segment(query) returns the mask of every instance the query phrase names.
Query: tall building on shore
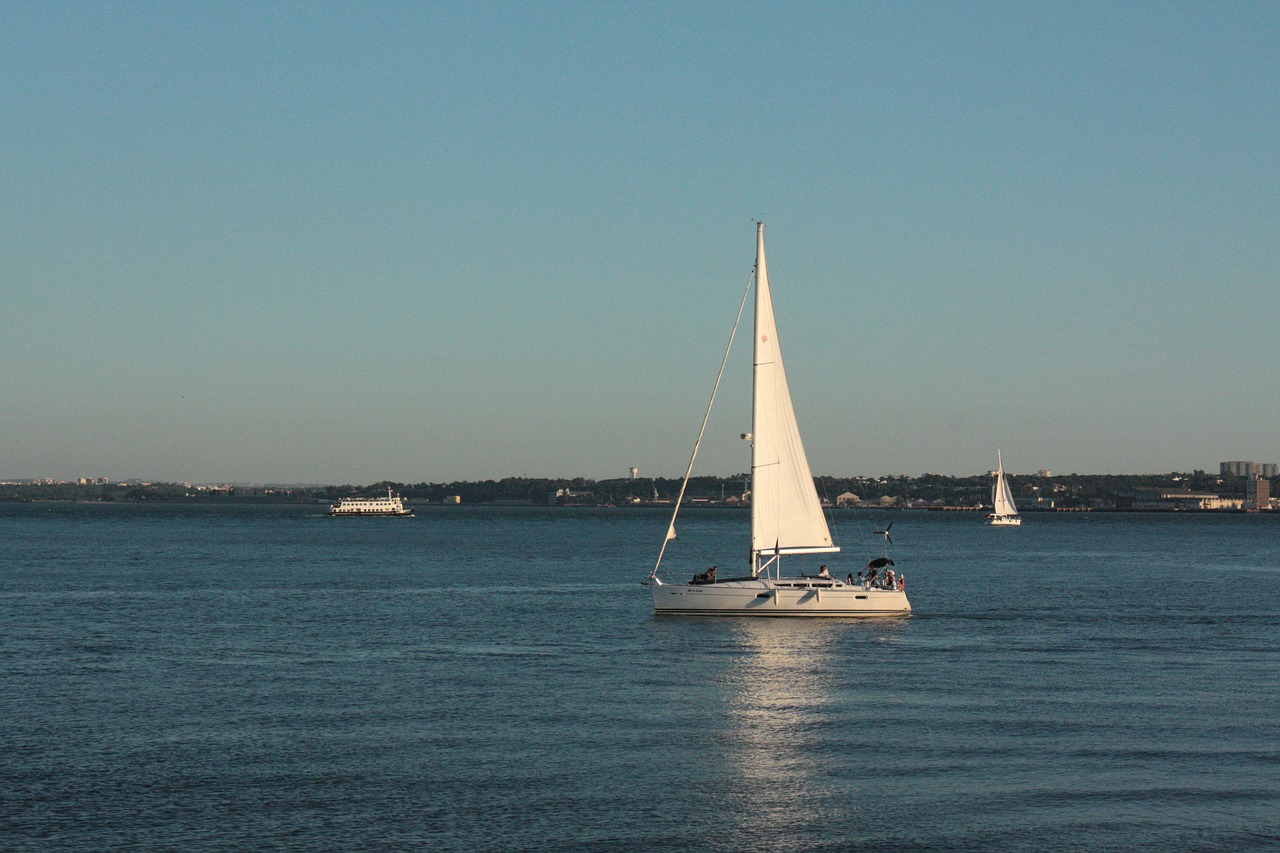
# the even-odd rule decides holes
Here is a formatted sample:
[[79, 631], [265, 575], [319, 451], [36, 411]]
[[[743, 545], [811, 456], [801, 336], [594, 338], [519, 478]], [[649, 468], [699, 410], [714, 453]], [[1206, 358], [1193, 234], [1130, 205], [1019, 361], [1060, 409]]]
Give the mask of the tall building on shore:
[[1247, 481], [1246, 485], [1245, 508], [1251, 508], [1261, 510], [1270, 510], [1270, 479], [1254, 476]]
[[1220, 474], [1245, 477], [1264, 477], [1269, 478], [1276, 477], [1280, 471], [1280, 466], [1275, 463], [1259, 463], [1247, 461], [1220, 462]]

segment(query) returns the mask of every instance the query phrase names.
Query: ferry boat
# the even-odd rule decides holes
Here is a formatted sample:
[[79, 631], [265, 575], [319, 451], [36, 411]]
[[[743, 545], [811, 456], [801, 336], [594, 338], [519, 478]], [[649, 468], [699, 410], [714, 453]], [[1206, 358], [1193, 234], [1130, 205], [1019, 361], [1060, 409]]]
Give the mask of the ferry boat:
[[399, 494], [395, 494], [388, 488], [386, 497], [365, 498], [361, 497], [340, 498], [338, 504], [330, 504], [329, 516], [380, 516], [413, 517], [413, 511]]

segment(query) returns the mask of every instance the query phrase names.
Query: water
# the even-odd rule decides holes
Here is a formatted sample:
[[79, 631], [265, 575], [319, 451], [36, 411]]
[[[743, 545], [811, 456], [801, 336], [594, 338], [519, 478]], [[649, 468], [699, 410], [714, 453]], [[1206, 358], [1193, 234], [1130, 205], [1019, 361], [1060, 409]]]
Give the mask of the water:
[[[1280, 518], [1236, 515], [1030, 515], [1020, 529], [991, 530], [974, 514], [903, 513], [835, 519], [847, 556], [828, 561], [841, 577], [880, 553], [870, 531], [894, 519], [894, 555], [918, 615], [901, 621], [655, 619], [643, 586], [667, 519], [662, 511], [421, 507], [417, 519], [325, 519], [316, 508], [47, 505], [2, 505], [0, 517], [0, 848], [11, 850], [773, 850], [780, 851], [1251, 850], [1280, 846]], [[743, 563], [745, 514], [691, 510], [671, 562], [674, 575]]]

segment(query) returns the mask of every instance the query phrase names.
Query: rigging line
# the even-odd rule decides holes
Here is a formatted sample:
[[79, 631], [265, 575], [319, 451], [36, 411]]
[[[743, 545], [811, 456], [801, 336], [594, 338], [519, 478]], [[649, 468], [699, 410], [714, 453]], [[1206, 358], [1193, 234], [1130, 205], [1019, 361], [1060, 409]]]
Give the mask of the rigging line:
[[868, 543], [875, 541], [869, 537], [875, 537], [876, 522], [872, 512], [868, 511], [864, 513], [860, 511], [857, 517], [859, 522], [859, 534], [863, 547], [864, 555], [869, 561], [876, 556], [877, 550]]
[[715, 398], [725, 370], [733, 342], [745, 309], [745, 305], [757, 272], [755, 264], [753, 264], [737, 315], [701, 426], [675, 505], [667, 533], [654, 567], [649, 577], [655, 579], [668, 544], [675, 536], [675, 524], [699, 448], [704, 435]]

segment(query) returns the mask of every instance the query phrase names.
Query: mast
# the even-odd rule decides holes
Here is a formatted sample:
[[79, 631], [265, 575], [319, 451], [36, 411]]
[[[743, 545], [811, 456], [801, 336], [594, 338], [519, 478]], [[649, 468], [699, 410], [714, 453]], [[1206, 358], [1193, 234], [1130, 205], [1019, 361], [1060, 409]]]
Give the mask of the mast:
[[1000, 500], [1000, 491], [1003, 478], [1003, 473], [1001, 452], [998, 448], [998, 462], [997, 477], [992, 490], [992, 498], [993, 514], [998, 515], [1001, 513]]
[[752, 277], [756, 298], [753, 310], [753, 346], [752, 409], [751, 432], [743, 437], [749, 440], [751, 447], [750, 480], [750, 508], [752, 531], [752, 539], [750, 553], [751, 575], [756, 576], [760, 571], [758, 544], [756, 539], [757, 515], [760, 510], [759, 494], [756, 489], [756, 474], [758, 463], [757, 420], [759, 416], [758, 388], [760, 324], [761, 320], [760, 301], [760, 279], [763, 273], [767, 288], [767, 272], [764, 265], [763, 221], [758, 221], [756, 254]]

